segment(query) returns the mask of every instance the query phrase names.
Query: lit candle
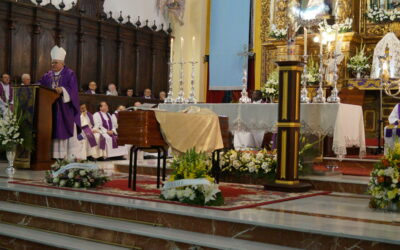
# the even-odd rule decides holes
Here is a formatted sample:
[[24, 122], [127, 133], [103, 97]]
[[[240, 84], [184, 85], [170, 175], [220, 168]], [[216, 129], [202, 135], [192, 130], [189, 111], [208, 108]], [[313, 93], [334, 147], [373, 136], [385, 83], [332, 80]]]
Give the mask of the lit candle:
[[306, 27], [304, 27], [304, 54], [306, 57], [307, 53], [307, 41], [308, 43], [307, 39], [308, 41], [307, 34], [308, 36], [307, 32], [308, 32]]
[[181, 47], [180, 51], [181, 55], [181, 62], [183, 62], [183, 56], [184, 50], [183, 52], [184, 43], [184, 39], [185, 38], [181, 37]]
[[195, 59], [195, 36], [193, 36], [192, 39], [192, 60], [194, 63]]
[[173, 62], [173, 55], [174, 51], [173, 53], [174, 38], [171, 38], [170, 45], [170, 62]]

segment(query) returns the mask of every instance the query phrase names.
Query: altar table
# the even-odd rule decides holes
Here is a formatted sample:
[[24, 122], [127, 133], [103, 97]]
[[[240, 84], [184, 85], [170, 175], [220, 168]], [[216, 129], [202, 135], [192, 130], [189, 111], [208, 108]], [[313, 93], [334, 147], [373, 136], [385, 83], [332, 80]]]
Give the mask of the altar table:
[[[346, 148], [354, 146], [360, 148], [360, 156], [365, 155], [366, 151], [363, 112], [361, 106], [346, 104], [313, 104], [301, 104], [301, 115], [302, 133], [333, 136], [333, 151], [339, 157], [344, 157], [347, 153]], [[278, 114], [278, 104], [273, 103], [271, 104], [160, 104], [158, 108], [174, 112], [183, 110], [190, 106], [197, 106], [213, 110], [217, 115], [229, 116], [229, 126], [231, 131], [234, 135], [238, 132], [245, 131], [257, 134], [262, 134], [266, 132], [276, 132], [276, 126]]]

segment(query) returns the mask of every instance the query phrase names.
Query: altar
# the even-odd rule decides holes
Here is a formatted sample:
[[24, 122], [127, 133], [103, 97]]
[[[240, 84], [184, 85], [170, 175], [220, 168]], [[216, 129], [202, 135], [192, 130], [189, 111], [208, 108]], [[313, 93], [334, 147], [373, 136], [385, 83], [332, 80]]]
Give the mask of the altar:
[[[364, 156], [366, 152], [365, 136], [363, 114], [361, 106], [346, 104], [322, 104], [314, 103], [312, 104], [301, 104], [301, 126], [302, 133], [333, 137], [333, 144], [332, 148], [335, 154], [339, 157], [344, 157], [347, 153], [346, 147], [360, 147], [360, 157]], [[213, 110], [217, 115], [229, 117], [229, 129], [234, 135], [242, 131], [250, 132], [253, 136], [256, 143], [260, 141], [265, 132], [275, 132], [278, 114], [278, 104], [270, 103], [272, 104], [160, 104], [158, 108], [173, 112], [177, 112], [185, 109], [190, 106], [197, 106]]]

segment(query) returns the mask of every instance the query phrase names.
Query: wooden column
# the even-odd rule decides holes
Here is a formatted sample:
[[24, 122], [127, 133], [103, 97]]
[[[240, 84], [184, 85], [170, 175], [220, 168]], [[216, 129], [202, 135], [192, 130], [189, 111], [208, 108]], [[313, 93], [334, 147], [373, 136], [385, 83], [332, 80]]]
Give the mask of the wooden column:
[[308, 184], [299, 183], [298, 172], [299, 141], [300, 133], [300, 84], [301, 74], [303, 70], [302, 63], [295, 61], [283, 61], [276, 64], [279, 66], [279, 99], [278, 122], [278, 151], [277, 178], [275, 183], [265, 185], [265, 189], [271, 190], [295, 192], [301, 192], [309, 190], [312, 187]]

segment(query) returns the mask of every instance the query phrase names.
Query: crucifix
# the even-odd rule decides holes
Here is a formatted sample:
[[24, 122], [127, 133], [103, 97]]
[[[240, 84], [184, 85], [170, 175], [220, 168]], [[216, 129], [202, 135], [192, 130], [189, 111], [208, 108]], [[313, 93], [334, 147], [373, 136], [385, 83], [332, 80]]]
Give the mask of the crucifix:
[[241, 97], [239, 100], [240, 103], [251, 103], [251, 99], [248, 97], [247, 86], [247, 77], [248, 63], [248, 59], [250, 56], [254, 56], [254, 53], [249, 50], [247, 45], [246, 44], [243, 46], [243, 50], [237, 54], [239, 56], [243, 58], [243, 68], [242, 87]]

